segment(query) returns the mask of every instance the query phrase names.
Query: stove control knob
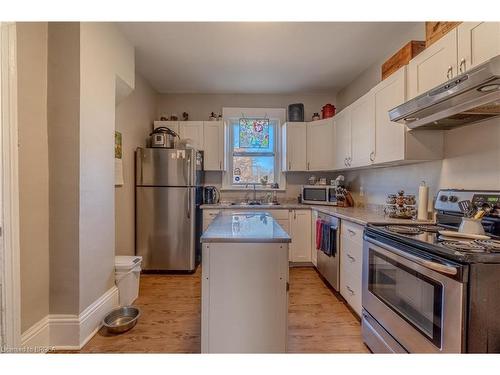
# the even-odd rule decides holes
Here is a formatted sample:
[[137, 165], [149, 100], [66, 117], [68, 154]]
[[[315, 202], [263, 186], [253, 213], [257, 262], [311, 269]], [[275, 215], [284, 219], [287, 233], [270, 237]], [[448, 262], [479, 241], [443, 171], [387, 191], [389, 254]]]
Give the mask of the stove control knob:
[[453, 203], [458, 202], [458, 197], [456, 196], [450, 196], [449, 199], [449, 201]]
[[440, 201], [445, 202], [447, 202], [448, 201], [448, 197], [445, 195], [441, 195], [440, 197]]

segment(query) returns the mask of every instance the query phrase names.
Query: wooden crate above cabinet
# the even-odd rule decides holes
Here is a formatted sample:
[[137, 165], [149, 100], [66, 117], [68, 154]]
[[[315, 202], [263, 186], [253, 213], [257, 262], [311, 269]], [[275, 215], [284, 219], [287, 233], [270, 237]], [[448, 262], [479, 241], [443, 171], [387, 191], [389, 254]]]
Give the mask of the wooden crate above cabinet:
[[426, 45], [426, 41], [410, 41], [386, 61], [382, 66], [382, 80], [386, 79], [390, 75], [398, 70], [405, 65], [407, 65], [411, 59], [412, 59], [425, 49]]
[[428, 47], [441, 38], [449, 32], [458, 26], [462, 22], [448, 22], [441, 21], [437, 22], [425, 22], [426, 36], [426, 47]]

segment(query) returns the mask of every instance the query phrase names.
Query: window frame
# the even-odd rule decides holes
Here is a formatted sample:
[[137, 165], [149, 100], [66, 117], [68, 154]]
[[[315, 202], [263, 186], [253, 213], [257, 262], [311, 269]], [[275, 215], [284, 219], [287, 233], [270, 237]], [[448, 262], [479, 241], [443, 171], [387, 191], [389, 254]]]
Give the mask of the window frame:
[[[286, 110], [279, 108], [232, 108], [225, 107], [223, 110], [223, 118], [226, 125], [225, 127], [226, 131], [225, 137], [228, 141], [224, 150], [224, 157], [227, 168], [223, 173], [222, 186], [222, 190], [253, 190], [253, 183], [249, 184], [242, 183], [238, 184], [233, 184], [233, 154], [234, 146], [233, 144], [234, 128], [233, 124], [241, 118], [268, 118], [274, 125], [274, 162], [275, 180], [279, 185], [279, 189], [272, 189], [269, 184], [265, 187], [260, 184], [255, 184], [255, 190], [271, 191], [274, 190], [284, 191], [286, 187], [286, 180], [285, 175], [282, 170], [281, 153], [282, 145], [281, 128], [286, 120]], [[260, 154], [255, 152], [250, 156], [257, 156]]]

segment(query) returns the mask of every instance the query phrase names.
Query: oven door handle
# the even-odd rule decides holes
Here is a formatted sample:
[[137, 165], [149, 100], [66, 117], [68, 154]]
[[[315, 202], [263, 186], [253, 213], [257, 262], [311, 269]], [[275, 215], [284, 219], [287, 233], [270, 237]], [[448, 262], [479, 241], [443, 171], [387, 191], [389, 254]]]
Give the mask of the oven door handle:
[[397, 249], [391, 246], [389, 246], [371, 238], [367, 241], [383, 248], [388, 251], [408, 260], [416, 263], [422, 266], [437, 272], [449, 275], [458, 275], [458, 270], [456, 267], [442, 264], [427, 260], [406, 252]]

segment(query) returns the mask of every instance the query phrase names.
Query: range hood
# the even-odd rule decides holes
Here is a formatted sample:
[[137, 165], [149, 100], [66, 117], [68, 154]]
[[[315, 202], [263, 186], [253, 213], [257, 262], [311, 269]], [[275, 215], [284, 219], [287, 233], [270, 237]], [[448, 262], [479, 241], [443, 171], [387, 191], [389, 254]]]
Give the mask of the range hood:
[[407, 124], [408, 129], [450, 129], [483, 121], [500, 115], [500, 55], [443, 84], [389, 111], [389, 117], [391, 121]]

